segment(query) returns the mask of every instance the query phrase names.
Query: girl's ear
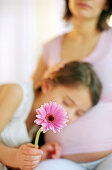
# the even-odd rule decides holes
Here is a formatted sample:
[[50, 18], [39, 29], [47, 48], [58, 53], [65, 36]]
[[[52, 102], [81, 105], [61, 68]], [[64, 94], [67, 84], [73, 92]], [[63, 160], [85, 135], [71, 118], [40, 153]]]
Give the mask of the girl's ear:
[[54, 85], [52, 80], [49, 78], [47, 79], [45, 79], [42, 84], [41, 87], [43, 93], [45, 94], [53, 89]]

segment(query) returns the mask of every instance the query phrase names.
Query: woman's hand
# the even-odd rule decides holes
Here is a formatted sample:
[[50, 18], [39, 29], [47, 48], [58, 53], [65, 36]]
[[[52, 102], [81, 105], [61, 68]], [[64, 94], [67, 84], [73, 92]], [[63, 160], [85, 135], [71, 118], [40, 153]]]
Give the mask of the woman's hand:
[[48, 143], [39, 148], [43, 151], [42, 160], [41, 158], [42, 161], [48, 159], [56, 159], [61, 157], [61, 148], [59, 144], [57, 143]]
[[35, 149], [35, 146], [33, 144], [29, 143], [27, 144], [21, 145], [18, 151], [17, 150], [16, 159], [16, 163], [19, 168], [25, 170], [30, 170], [36, 167], [40, 161], [43, 153], [43, 151], [39, 149]]
[[60, 61], [57, 65], [56, 63], [53, 67], [51, 67], [48, 69], [47, 70], [44, 74], [43, 77], [44, 79], [49, 78], [53, 79], [52, 78], [52, 74], [56, 73], [62, 69], [63, 68], [64, 68], [67, 62], [63, 61], [61, 63]]

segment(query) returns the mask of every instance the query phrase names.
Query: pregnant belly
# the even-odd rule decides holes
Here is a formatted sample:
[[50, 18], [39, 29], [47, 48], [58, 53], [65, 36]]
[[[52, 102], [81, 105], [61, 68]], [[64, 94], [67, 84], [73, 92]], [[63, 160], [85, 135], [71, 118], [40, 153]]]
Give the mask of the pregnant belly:
[[101, 152], [89, 153], [79, 154], [65, 155], [61, 157], [67, 159], [74, 161], [78, 163], [83, 163], [95, 161], [101, 159], [111, 153], [112, 153], [112, 150], [108, 150], [110, 151]]

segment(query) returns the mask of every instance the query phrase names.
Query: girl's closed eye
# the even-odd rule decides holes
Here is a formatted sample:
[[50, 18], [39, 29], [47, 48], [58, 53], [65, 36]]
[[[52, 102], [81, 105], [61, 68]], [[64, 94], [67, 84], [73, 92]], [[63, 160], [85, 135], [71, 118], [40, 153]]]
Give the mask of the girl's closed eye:
[[67, 96], [66, 96], [63, 101], [63, 103], [65, 106], [74, 107], [75, 104], [74, 101]]
[[65, 106], [72, 107], [74, 106], [73, 103], [69, 102], [70, 101], [63, 100], [63, 103]]

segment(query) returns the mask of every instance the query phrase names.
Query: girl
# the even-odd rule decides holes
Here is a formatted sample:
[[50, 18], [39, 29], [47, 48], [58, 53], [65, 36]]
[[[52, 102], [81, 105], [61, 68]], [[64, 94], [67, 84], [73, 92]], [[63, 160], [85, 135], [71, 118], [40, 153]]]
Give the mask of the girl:
[[[35, 91], [33, 88], [33, 84], [29, 83], [7, 84], [0, 87], [0, 134], [0, 159], [1, 165], [0, 163], [1, 169], [7, 168], [3, 165], [10, 167], [24, 169], [31, 169], [37, 166], [41, 159], [42, 160], [49, 158], [47, 153], [51, 152], [50, 153], [50, 158], [60, 158], [60, 148], [58, 143], [54, 143], [43, 146], [39, 149], [35, 149], [33, 145], [26, 143], [31, 142], [34, 135], [37, 130], [35, 131], [34, 121], [36, 112], [35, 113], [36, 108], [41, 106], [44, 102], [54, 101], [62, 105], [66, 110], [68, 114], [71, 123], [78, 119], [79, 117], [83, 117], [82, 115], [93, 106], [96, 105], [100, 97], [101, 91], [101, 84], [97, 76], [91, 67], [91, 65], [87, 63], [76, 62], [72, 62], [67, 64], [57, 72], [53, 72], [46, 76], [46, 77], [41, 84]], [[62, 148], [62, 156], [66, 155], [66, 151], [65, 148]], [[69, 149], [69, 142], [66, 148]]]

